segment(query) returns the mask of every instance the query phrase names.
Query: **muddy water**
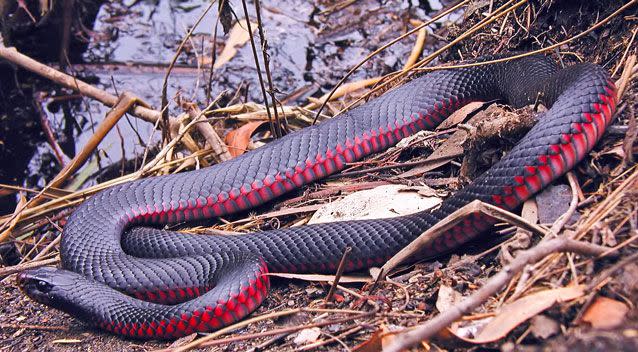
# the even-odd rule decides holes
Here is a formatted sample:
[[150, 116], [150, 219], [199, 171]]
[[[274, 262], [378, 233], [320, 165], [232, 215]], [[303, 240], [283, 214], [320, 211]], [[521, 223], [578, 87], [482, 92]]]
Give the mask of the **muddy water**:
[[[266, 37], [268, 41], [272, 75], [278, 98], [284, 99], [297, 90], [305, 92], [287, 103], [303, 103], [308, 96], [319, 96], [329, 90], [349, 69], [370, 52], [406, 31], [410, 19], [424, 19], [443, 6], [437, 1], [359, 1], [343, 9], [331, 10], [332, 1], [262, 0], [262, 18]], [[200, 0], [184, 1], [161, 0], [132, 2], [113, 1], [102, 6], [92, 29], [85, 34], [89, 40], [88, 49], [82, 55], [84, 62], [73, 65], [70, 70], [81, 78], [112, 93], [130, 91], [141, 97], [154, 107], [159, 107], [165, 67], [171, 60], [182, 38], [198, 19], [208, 3]], [[10, 127], [2, 151], [3, 158], [12, 162], [1, 169], [0, 181], [42, 188], [60, 167], [42, 133], [38, 115], [27, 111], [20, 120], [30, 128], [23, 128], [19, 138], [10, 138]], [[108, 109], [94, 101], [68, 96], [68, 92], [49, 86], [48, 94], [58, 97], [47, 101], [45, 113], [64, 152], [69, 158], [82, 148]], [[122, 120], [99, 147], [99, 157], [94, 157], [80, 173], [88, 178], [82, 187], [97, 181], [95, 176], [110, 166], [117, 173], [125, 170], [118, 166], [121, 160], [131, 160], [126, 173], [136, 166], [146, 145], [152, 145], [157, 139], [157, 132], [147, 123], [129, 117]], [[178, 96], [205, 104], [209, 69], [197, 69], [197, 58], [209, 56], [217, 15], [215, 5], [196, 29], [183, 54], [178, 59], [179, 68], [170, 78], [168, 95], [171, 99], [171, 113], [181, 112], [172, 99]], [[235, 95], [242, 101], [262, 101], [251, 49], [247, 44], [239, 48], [237, 54], [213, 74], [210, 89], [213, 96], [227, 92], [222, 102], [227, 102]], [[401, 68], [415, 42], [412, 38], [394, 46], [373, 59], [358, 71], [351, 80], [373, 77]], [[217, 48], [222, 49], [227, 38], [219, 25], [217, 31]], [[233, 9], [240, 19], [244, 17], [240, 2], [232, 1]], [[248, 3], [251, 18], [255, 19], [254, 4]], [[11, 205], [3, 201], [2, 212], [10, 211]], [[21, 99], [20, 104], [33, 104], [28, 96]], [[10, 112], [15, 106], [4, 109]], [[4, 96], [4, 104], [10, 101]]]

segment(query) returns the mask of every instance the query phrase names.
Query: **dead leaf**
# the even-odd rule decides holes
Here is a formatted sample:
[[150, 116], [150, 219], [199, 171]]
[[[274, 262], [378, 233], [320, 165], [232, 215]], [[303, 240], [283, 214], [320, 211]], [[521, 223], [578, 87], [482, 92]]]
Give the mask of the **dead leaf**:
[[533, 336], [540, 339], [546, 339], [557, 334], [560, 330], [559, 324], [554, 320], [550, 318], [545, 315], [537, 315], [532, 318], [530, 324], [530, 330]]
[[375, 332], [372, 335], [368, 340], [360, 344], [355, 346], [352, 350], [354, 352], [376, 352], [381, 351], [390, 344], [395, 337], [390, 331], [386, 325], [382, 324], [380, 328]]
[[265, 121], [252, 121], [254, 122], [249, 122], [243, 125], [239, 128], [231, 131], [225, 136], [225, 142], [232, 157], [236, 157], [246, 152], [252, 135], [256, 129], [260, 127]]
[[606, 297], [600, 296], [590, 305], [582, 317], [582, 321], [589, 323], [592, 327], [602, 329], [611, 329], [620, 326], [624, 321], [625, 317], [629, 310], [629, 309], [625, 303], [612, 299]]
[[389, 218], [408, 214], [433, 208], [441, 202], [440, 198], [434, 197], [424, 197], [419, 194], [419, 187], [410, 187], [402, 185], [384, 185], [371, 189], [359, 191], [348, 195], [342, 199], [325, 204], [317, 210], [308, 223], [309, 224], [324, 223], [338, 221], [368, 219]]
[[[315, 274], [304, 274], [282, 273], [267, 273], [271, 276], [275, 276], [288, 279], [295, 279], [314, 282], [333, 282], [335, 278], [335, 275]], [[358, 276], [342, 275], [339, 281], [341, 283], [363, 283], [368, 282], [372, 279], [369, 277]]]
[[321, 334], [321, 329], [317, 327], [312, 327], [314, 328], [309, 328], [301, 330], [298, 334], [293, 341], [297, 346], [303, 345], [315, 342]]
[[453, 307], [460, 302], [463, 298], [461, 294], [450, 287], [445, 285], [441, 285], [438, 292], [438, 297], [435, 305], [439, 312], [443, 312], [448, 310]]
[[521, 298], [502, 307], [496, 316], [485, 325], [476, 338], [469, 338], [461, 336], [455, 331], [451, 331], [459, 338], [466, 342], [477, 344], [482, 344], [496, 341], [504, 337], [517, 326], [557, 303], [572, 300], [584, 296], [584, 286], [580, 285], [541, 291]]
[[472, 102], [464, 106], [454, 112], [435, 129], [438, 130], [442, 130], [450, 128], [460, 123], [466, 119], [468, 115], [483, 107], [485, 103], [481, 102]]
[[463, 143], [467, 137], [467, 132], [463, 130], [459, 130], [446, 140], [425, 159], [429, 162], [428, 163], [414, 168], [394, 177], [397, 178], [406, 178], [423, 174], [424, 173], [433, 170], [450, 162], [454, 158], [464, 154]]
[[[238, 48], [244, 45], [250, 38], [246, 20], [238, 21], [232, 28], [225, 45], [221, 53], [216, 58], [214, 66], [214, 70], [219, 68], [228, 62], [236, 55]], [[210, 65], [212, 61], [211, 57], [206, 56], [200, 59], [200, 65]], [[251, 22], [251, 29], [253, 34], [257, 27], [257, 24]]]

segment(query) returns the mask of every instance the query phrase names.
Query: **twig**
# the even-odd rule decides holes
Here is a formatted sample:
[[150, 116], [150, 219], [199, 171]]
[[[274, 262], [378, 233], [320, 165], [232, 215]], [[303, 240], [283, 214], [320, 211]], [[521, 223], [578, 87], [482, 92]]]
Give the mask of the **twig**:
[[21, 324], [0, 324], [0, 329], [21, 329], [32, 330], [55, 331], [68, 331], [70, 327], [66, 326], [51, 326], [41, 325]]
[[389, 352], [397, 352], [408, 348], [424, 340], [431, 339], [435, 334], [470, 312], [495, 294], [528, 264], [534, 263], [555, 252], [571, 252], [591, 256], [598, 256], [604, 253], [608, 248], [570, 239], [565, 237], [559, 237], [542, 243], [531, 249], [522, 252], [508, 265], [486, 282], [484, 286], [458, 304], [452, 307], [431, 320], [410, 331], [398, 334], [384, 351]]
[[277, 329], [260, 333], [249, 334], [245, 334], [220, 340], [205, 342], [200, 345], [202, 347], [207, 347], [221, 345], [239, 341], [275, 335], [308, 329], [310, 328], [349, 322], [357, 318], [362, 318], [372, 316], [377, 313], [373, 311], [371, 312], [363, 312], [355, 316], [351, 316], [327, 321], [320, 322], [297, 326], [293, 326], [285, 328]]
[[[268, 107], [269, 105], [268, 98], [264, 82], [261, 71], [261, 69], [254, 38], [251, 23], [249, 18], [249, 14], [247, 9], [246, 0], [241, 0], [244, 13], [246, 20], [246, 24], [255, 63], [256, 70], [265, 105], [269, 123], [270, 130], [272, 135], [276, 137], [278, 136], [277, 132], [278, 130], [274, 122], [269, 108]], [[276, 110], [276, 104], [273, 100], [273, 106]]]
[[208, 13], [215, 3], [216, 2], [212, 0], [182, 40], [176, 50], [164, 76], [162, 88], [161, 101], [161, 121], [164, 128], [162, 128], [162, 140], [166, 143], [171, 139], [171, 131], [168, 110], [168, 103], [167, 94], [168, 80], [174, 66], [185, 45], [207, 13]]
[[572, 216], [576, 210], [579, 202], [578, 191], [580, 187], [579, 186], [578, 181], [572, 171], [567, 173], [567, 178], [569, 182], [572, 194], [572, 198], [568, 210], [557, 219], [549, 230], [552, 235], [558, 235], [559, 233]]
[[341, 276], [343, 275], [348, 257], [352, 250], [352, 247], [346, 247], [343, 254], [336, 272], [335, 278], [324, 300], [326, 303], [331, 301], [333, 297], [340, 280]]
[[[261, 45], [262, 56], [264, 63], [264, 67], [266, 74], [273, 109], [276, 133], [274, 137], [279, 138], [283, 136], [283, 132], [277, 109], [277, 101], [275, 95], [275, 91], [269, 66], [270, 62], [268, 52], [267, 54], [268, 45], [263, 28], [263, 25], [261, 17], [260, 0], [254, 0], [254, 3]], [[267, 111], [271, 110], [267, 101], [266, 100], [265, 105]]]
[[[410, 54], [404, 65], [404, 68], [408, 68], [415, 64], [423, 51], [424, 46], [427, 38], [427, 31], [425, 27], [423, 27], [418, 30], [417, 38]], [[422, 23], [420, 23], [416, 26], [420, 26]]]
[[64, 168], [66, 165], [68, 159], [64, 153], [63, 153], [54, 133], [49, 120], [44, 110], [43, 106], [45, 103], [45, 94], [42, 92], [36, 92], [34, 95], [34, 105], [37, 112], [40, 118], [40, 122], [47, 140], [60, 166]]
[[191, 119], [199, 119], [197, 124], [195, 125], [198, 130], [206, 140], [212, 149], [213, 151], [214, 159], [219, 162], [223, 162], [232, 158], [225, 143], [219, 135], [209, 123], [195, 104], [191, 104], [188, 110], [188, 113]]
[[[20, 53], [14, 48], [9, 48], [0, 46], [0, 57], [34, 73], [39, 75], [65, 87], [77, 91], [83, 95], [99, 101], [105, 105], [112, 107], [116, 105], [119, 99], [118, 97], [75, 78], [38, 62], [27, 56]], [[147, 107], [137, 105], [132, 110], [132, 114], [148, 122], [154, 123], [160, 119], [161, 115], [159, 111], [151, 109]], [[177, 129], [174, 119], [171, 119], [171, 130]]]
[[9, 275], [29, 269], [36, 268], [42, 266], [54, 264], [58, 263], [59, 258], [52, 258], [50, 259], [46, 259], [38, 261], [33, 261], [8, 267], [0, 268], [0, 277], [3, 277]]
[[632, 44], [635, 39], [636, 35], [638, 32], [638, 27], [635, 27], [632, 33], [631, 37], [621, 58], [618, 64], [611, 74], [611, 77], [614, 77], [617, 73], [619, 68], [622, 67], [629, 52], [632, 47]]

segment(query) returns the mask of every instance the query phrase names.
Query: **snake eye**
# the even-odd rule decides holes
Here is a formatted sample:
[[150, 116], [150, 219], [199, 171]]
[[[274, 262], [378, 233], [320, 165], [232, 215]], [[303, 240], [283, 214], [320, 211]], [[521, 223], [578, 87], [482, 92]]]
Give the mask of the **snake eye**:
[[49, 283], [45, 281], [40, 280], [37, 282], [37, 286], [38, 290], [44, 293], [46, 293], [50, 291], [52, 287]]

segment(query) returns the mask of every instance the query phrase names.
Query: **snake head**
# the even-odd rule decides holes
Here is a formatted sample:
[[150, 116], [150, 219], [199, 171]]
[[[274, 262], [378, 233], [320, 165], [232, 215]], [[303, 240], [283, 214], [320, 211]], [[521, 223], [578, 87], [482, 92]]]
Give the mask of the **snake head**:
[[34, 269], [28, 270], [21, 273], [17, 276], [16, 282], [23, 292], [32, 299], [40, 303], [57, 308], [63, 303], [66, 293], [73, 289], [77, 281], [75, 279], [76, 274], [68, 271], [50, 267], [41, 267]]

